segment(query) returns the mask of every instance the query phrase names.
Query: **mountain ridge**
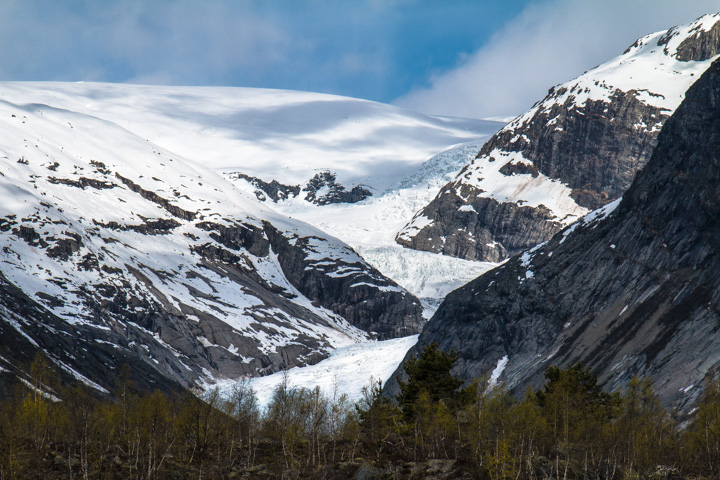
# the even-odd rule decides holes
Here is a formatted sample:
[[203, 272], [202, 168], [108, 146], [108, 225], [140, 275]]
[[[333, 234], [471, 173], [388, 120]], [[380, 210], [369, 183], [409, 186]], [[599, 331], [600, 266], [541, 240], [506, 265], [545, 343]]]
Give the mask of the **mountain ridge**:
[[618, 198], [629, 186], [635, 174], [649, 159], [663, 123], [679, 104], [685, 91], [720, 52], [720, 40], [717, 36], [720, 14], [704, 16], [689, 24], [645, 36], [637, 41], [621, 55], [564, 84], [551, 88], [545, 98], [511, 122], [485, 143], [475, 159], [441, 190], [432, 202], [415, 214], [415, 218], [396, 236], [402, 246], [468, 259], [498, 262], [548, 239], [555, 233], [587, 213]]
[[[418, 300], [361, 259], [351, 247], [309, 225], [274, 212], [212, 171], [141, 138], [107, 120], [41, 104], [18, 105], [5, 101], [0, 102], [0, 157], [4, 157], [0, 178], [0, 190], [7, 201], [0, 205], [0, 269], [6, 294], [0, 322], [9, 334], [2, 339], [5, 369], [20, 375], [32, 352], [41, 352], [100, 391], [109, 391], [122, 363], [129, 362], [137, 375], [143, 365], [155, 382], [171, 389], [242, 375], [258, 375], [320, 360], [337, 347], [372, 337], [391, 338], [418, 333], [423, 310]], [[73, 331], [84, 339], [71, 346]], [[105, 361], [84, 362], [92, 355]], [[13, 349], [18, 340], [25, 347]]]
[[687, 415], [703, 391], [705, 378], [720, 365], [720, 351], [717, 347], [720, 321], [718, 224], [720, 208], [716, 192], [720, 179], [720, 113], [720, 62], [716, 61], [688, 92], [685, 101], [665, 124], [652, 157], [622, 198], [588, 215], [545, 243], [529, 250], [448, 295], [419, 338], [418, 345], [437, 341], [443, 349], [459, 352], [455, 371], [467, 380], [491, 373], [517, 393], [528, 385], [539, 385], [547, 365], [566, 365], [580, 362], [592, 368], [608, 390], [623, 387], [633, 375], [653, 378], [656, 392], [665, 406]]

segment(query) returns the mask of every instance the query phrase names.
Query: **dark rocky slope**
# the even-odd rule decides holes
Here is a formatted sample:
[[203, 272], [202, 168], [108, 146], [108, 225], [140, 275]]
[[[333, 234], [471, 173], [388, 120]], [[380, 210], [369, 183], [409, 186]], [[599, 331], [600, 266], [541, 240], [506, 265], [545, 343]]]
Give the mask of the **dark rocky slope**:
[[662, 129], [656, 150], [621, 201], [598, 210], [545, 243], [521, 255], [450, 294], [423, 331], [418, 344], [437, 341], [444, 350], [455, 349], [460, 358], [454, 371], [466, 380], [491, 374], [517, 390], [539, 383], [547, 365], [580, 362], [590, 366], [609, 390], [620, 387], [634, 375], [651, 377], [664, 404], [686, 414], [702, 390], [707, 373], [720, 366], [720, 150], [720, 63], [716, 61], [687, 93], [687, 98]]
[[[647, 162], [655, 146], [659, 129], [679, 103], [683, 93], [720, 52], [720, 15], [708, 15], [691, 24], [651, 35], [637, 41], [623, 55], [584, 74], [575, 80], [551, 89], [546, 97], [495, 135], [484, 145], [474, 162], [464, 168], [416, 217], [396, 238], [399, 244], [409, 247], [472, 260], [499, 261], [546, 240], [587, 211], [596, 209], [618, 198], [629, 186], [635, 175]], [[554, 189], [544, 180], [553, 180], [556, 184]], [[568, 189], [561, 192], [560, 183]]]

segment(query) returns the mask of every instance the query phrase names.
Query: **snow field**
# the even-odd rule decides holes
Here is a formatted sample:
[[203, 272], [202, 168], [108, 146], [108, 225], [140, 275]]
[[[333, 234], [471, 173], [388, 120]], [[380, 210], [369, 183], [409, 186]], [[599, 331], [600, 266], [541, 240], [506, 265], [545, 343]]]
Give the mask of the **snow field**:
[[[332, 398], [337, 394], [346, 394], [351, 401], [359, 401], [363, 395], [363, 388], [370, 386], [375, 381], [380, 380], [384, 383], [392, 374], [399, 365], [409, 349], [417, 343], [418, 335], [383, 341], [367, 342], [338, 348], [326, 359], [314, 365], [294, 368], [267, 376], [249, 379], [249, 384], [254, 390], [263, 409], [268, 406], [277, 387], [283, 383], [285, 374], [290, 388], [301, 388], [312, 389], [319, 387], [325, 396]], [[226, 397], [230, 396], [236, 381], [224, 381], [217, 384], [220, 394]]]

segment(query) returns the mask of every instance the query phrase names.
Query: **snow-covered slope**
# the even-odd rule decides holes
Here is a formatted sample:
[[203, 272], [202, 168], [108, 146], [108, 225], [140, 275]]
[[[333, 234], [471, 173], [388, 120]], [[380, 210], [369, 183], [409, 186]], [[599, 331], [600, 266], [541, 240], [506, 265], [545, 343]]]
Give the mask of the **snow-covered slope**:
[[[417, 333], [421, 319], [420, 302], [368, 265], [346, 244], [311, 226], [272, 211], [209, 168], [158, 145], [110, 121], [84, 113], [41, 103], [16, 103], [0, 99], [0, 287], [4, 291], [0, 303], [0, 362], [4, 370], [18, 370], [32, 351], [44, 350], [51, 360], [101, 388], [109, 389], [121, 363], [143, 359], [146, 378], [163, 378], [184, 385], [243, 374], [255, 375], [318, 360], [334, 349], [366, 338], [371, 334], [387, 338]], [[96, 362], [85, 361], [90, 355], [103, 359]]]
[[336, 175], [336, 181], [348, 188], [358, 185], [367, 186], [373, 194], [381, 193], [417, 169], [426, 160], [441, 150], [495, 131], [500, 125], [482, 120], [435, 118], [385, 104], [332, 95], [292, 91], [225, 87], [172, 87], [93, 83], [27, 82], [0, 82], [0, 98], [19, 104], [38, 103], [82, 113], [110, 121], [161, 147], [223, 173], [238, 172], [268, 182], [273, 180], [286, 185], [303, 185], [319, 172], [328, 170]]
[[349, 244], [384, 274], [435, 305], [446, 293], [488, 269], [489, 265], [400, 248], [393, 238], [421, 206], [426, 205], [502, 124], [498, 122], [467, 119], [435, 118], [387, 105], [362, 100], [312, 93], [241, 88], [193, 87], [169, 87], [84, 83], [0, 82], [0, 97], [16, 103], [42, 104], [81, 113], [113, 123], [158, 146], [203, 164], [233, 181], [236, 186], [266, 201], [268, 207], [308, 222]]
[[588, 212], [618, 198], [629, 186], [635, 174], [647, 161], [657, 141], [657, 135], [663, 123], [682, 101], [685, 92], [720, 53], [720, 18], [720, 14], [705, 16], [690, 24], [642, 37], [618, 57], [587, 72], [572, 81], [552, 88], [544, 99], [507, 125], [482, 147], [477, 157], [440, 191], [433, 201], [422, 209], [398, 236], [398, 242], [409, 247], [469, 259], [498, 261], [544, 240]]

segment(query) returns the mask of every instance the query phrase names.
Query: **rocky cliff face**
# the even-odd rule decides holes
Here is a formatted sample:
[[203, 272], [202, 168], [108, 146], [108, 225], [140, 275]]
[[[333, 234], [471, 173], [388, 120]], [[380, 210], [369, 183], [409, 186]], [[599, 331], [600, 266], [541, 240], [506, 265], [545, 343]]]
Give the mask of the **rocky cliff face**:
[[42, 351], [68, 375], [104, 392], [110, 389], [122, 363], [128, 363], [142, 387], [172, 389], [223, 378], [263, 374], [320, 360], [336, 347], [369, 337], [388, 338], [418, 333], [422, 319], [420, 302], [367, 264], [349, 246], [304, 223], [276, 214], [209, 170], [162, 149], [110, 123], [89, 116], [40, 105], [0, 104], [0, 229], [0, 373], [11, 372], [22, 379], [35, 352]]
[[716, 62], [688, 92], [686, 99], [664, 126], [653, 155], [622, 199], [599, 209], [546, 242], [514, 258], [449, 295], [423, 331], [418, 345], [437, 340], [444, 350], [454, 348], [461, 356], [455, 372], [468, 380], [487, 374], [518, 390], [540, 383], [546, 366], [582, 362], [592, 368], [609, 390], [622, 386], [634, 375], [651, 377], [663, 403], [686, 414], [701, 393], [706, 375], [720, 365], [720, 228], [720, 199], [717, 194], [720, 182], [720, 62]]
[[681, 101], [684, 93], [720, 51], [720, 15], [707, 15], [688, 25], [640, 38], [623, 55], [584, 74], [571, 82], [552, 88], [544, 99], [504, 128], [485, 144], [475, 160], [461, 171], [398, 235], [397, 242], [404, 246], [469, 259], [499, 261], [547, 239], [584, 214], [615, 200], [627, 189], [635, 175], [646, 163], [657, 142], [657, 136], [663, 124]]

